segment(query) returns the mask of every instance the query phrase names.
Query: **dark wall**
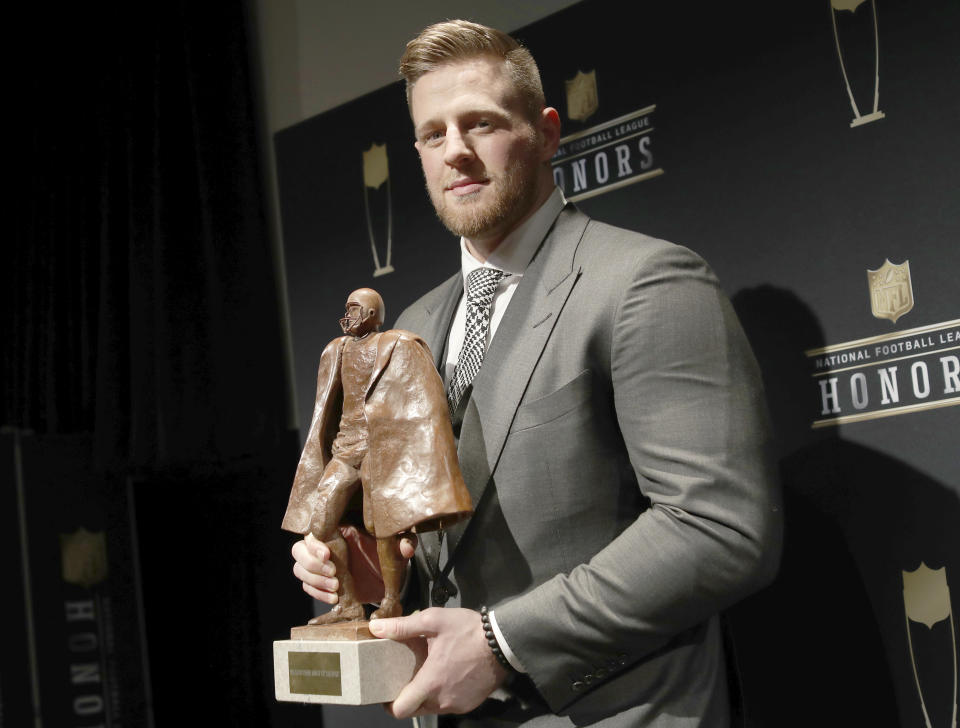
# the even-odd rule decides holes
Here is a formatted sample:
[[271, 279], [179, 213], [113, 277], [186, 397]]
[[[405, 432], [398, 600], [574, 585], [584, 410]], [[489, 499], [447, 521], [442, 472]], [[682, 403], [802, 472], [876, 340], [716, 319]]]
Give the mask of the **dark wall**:
[[8, 243], [0, 270], [0, 509], [3, 545], [0, 560], [12, 594], [0, 601], [5, 629], [0, 652], [0, 726], [168, 725], [184, 718], [187, 704], [197, 723], [264, 726], [283, 717], [273, 697], [271, 644], [309, 609], [290, 570], [290, 537], [278, 529], [298, 455], [297, 433], [290, 432], [287, 376], [274, 257], [264, 209], [255, 109], [250, 87], [246, 9], [243, 0], [224, 3], [21, 4], [9, 12], [7, 95], [12, 109], [4, 169], [14, 184], [6, 210]]

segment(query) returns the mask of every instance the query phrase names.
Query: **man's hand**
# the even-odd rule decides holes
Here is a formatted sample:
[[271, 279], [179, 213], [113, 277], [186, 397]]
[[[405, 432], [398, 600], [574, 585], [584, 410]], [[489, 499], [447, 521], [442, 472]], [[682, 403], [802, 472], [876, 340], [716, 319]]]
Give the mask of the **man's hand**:
[[426, 653], [422, 666], [387, 709], [395, 718], [404, 718], [426, 714], [464, 713], [478, 706], [498, 687], [504, 683], [508, 672], [496, 659], [484, 636], [480, 614], [472, 610], [456, 608], [430, 608], [410, 616], [391, 619], [378, 619], [370, 621], [370, 630], [376, 636], [406, 642], [421, 657]]
[[[295, 543], [291, 549], [295, 562], [292, 573], [301, 580], [304, 591], [314, 599], [332, 605], [338, 602], [337, 592], [339, 585], [334, 564], [330, 559], [330, 550], [326, 543], [318, 540], [311, 534], [307, 534], [304, 539]], [[339, 530], [348, 545], [351, 569], [358, 601], [365, 603], [379, 603], [384, 597], [384, 587], [380, 572], [376, 538], [353, 526], [341, 526]], [[405, 561], [412, 558], [418, 542], [414, 535], [406, 535], [398, 541], [400, 554]]]

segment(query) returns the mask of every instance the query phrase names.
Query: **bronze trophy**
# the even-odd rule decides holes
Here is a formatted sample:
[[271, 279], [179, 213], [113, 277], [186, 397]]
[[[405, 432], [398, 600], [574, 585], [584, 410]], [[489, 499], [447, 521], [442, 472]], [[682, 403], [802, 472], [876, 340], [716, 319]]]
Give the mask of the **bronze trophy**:
[[405, 567], [397, 543], [403, 534], [443, 529], [472, 515], [472, 503], [460, 472], [444, 387], [425, 341], [403, 330], [379, 331], [384, 319], [384, 304], [377, 291], [364, 287], [350, 293], [340, 325], [345, 335], [332, 340], [322, 352], [318, 373], [317, 395], [310, 430], [299, 462], [282, 528], [291, 532], [311, 535], [328, 544], [339, 582], [338, 603], [328, 612], [291, 631], [291, 639], [274, 643], [275, 673], [278, 700], [356, 704], [391, 701], [416, 670], [414, 654], [403, 644], [373, 639], [367, 628], [364, 605], [355, 598], [346, 543], [339, 531], [340, 524], [359, 521], [376, 540], [385, 596], [371, 618], [400, 616]]

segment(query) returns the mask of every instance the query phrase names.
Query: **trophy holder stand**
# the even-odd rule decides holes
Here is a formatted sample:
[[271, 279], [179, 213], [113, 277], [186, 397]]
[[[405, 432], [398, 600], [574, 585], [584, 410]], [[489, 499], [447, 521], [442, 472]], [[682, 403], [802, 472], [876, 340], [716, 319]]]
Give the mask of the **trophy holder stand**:
[[292, 628], [290, 640], [278, 640], [273, 643], [275, 693], [277, 701], [355, 705], [391, 702], [412, 678], [419, 666], [415, 652], [404, 643], [372, 637], [365, 619], [328, 625], [309, 625]]

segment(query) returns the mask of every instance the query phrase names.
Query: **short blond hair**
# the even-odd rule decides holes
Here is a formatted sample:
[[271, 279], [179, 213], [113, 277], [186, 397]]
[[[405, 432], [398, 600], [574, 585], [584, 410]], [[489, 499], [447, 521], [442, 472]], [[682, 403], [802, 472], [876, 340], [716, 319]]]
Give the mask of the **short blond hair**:
[[406, 81], [407, 103], [410, 108], [412, 88], [421, 76], [446, 64], [487, 55], [502, 60], [505, 64], [511, 79], [523, 102], [525, 110], [531, 121], [535, 121], [546, 104], [539, 70], [530, 51], [505, 32], [465, 20], [449, 20], [428, 26], [409, 42], [400, 61], [399, 72]]

